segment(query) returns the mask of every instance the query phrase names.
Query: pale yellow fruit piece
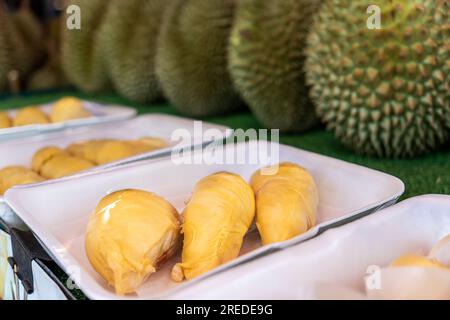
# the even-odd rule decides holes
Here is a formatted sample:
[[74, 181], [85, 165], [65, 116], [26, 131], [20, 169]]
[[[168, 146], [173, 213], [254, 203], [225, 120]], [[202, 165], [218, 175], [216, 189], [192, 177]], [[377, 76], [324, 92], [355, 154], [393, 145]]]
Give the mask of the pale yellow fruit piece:
[[134, 155], [138, 153], [136, 149], [134, 148], [132, 144], [126, 141], [111, 141], [103, 144], [98, 151], [96, 159], [96, 163], [100, 164], [104, 164], [115, 161], [123, 159]]
[[393, 267], [415, 267], [436, 268], [440, 268], [447, 269], [447, 267], [439, 262], [439, 261], [422, 256], [419, 255], [409, 254], [401, 257], [392, 262], [391, 265]]
[[52, 122], [62, 122], [71, 120], [91, 117], [93, 115], [85, 107], [82, 101], [76, 98], [72, 97], [66, 97], [61, 99], [54, 103], [51, 113], [50, 117]]
[[222, 172], [204, 178], [197, 183], [192, 196], [183, 213], [183, 224], [184, 242], [182, 256], [182, 262], [174, 266], [171, 277], [175, 281], [181, 281], [185, 278], [189, 280], [199, 276], [221, 265], [238, 257], [243, 239], [254, 219], [255, 213], [255, 202], [252, 188], [239, 176], [234, 174]]
[[167, 143], [164, 139], [153, 137], [143, 137], [135, 141], [137, 144], [147, 146], [152, 150], [159, 149], [166, 147], [167, 147]]
[[251, 177], [251, 184], [256, 196], [256, 224], [264, 245], [279, 242], [286, 241], [306, 232], [316, 224], [316, 217], [319, 200], [318, 190], [311, 174], [305, 169], [293, 163], [282, 163], [275, 167], [268, 167], [258, 171]]
[[0, 112], [0, 129], [7, 128], [11, 127], [12, 123], [11, 120], [6, 112]]
[[38, 107], [34, 106], [30, 106], [22, 109], [18, 111], [13, 121], [13, 126], [21, 126], [37, 124], [46, 124], [50, 123], [50, 122], [46, 114]]
[[31, 166], [32, 170], [36, 172], [40, 172], [41, 168], [44, 164], [45, 162], [49, 160], [56, 155], [61, 154], [66, 154], [66, 152], [62, 149], [58, 147], [52, 146], [48, 146], [50, 147], [45, 147], [36, 152], [33, 157]]
[[81, 171], [89, 169], [95, 165], [84, 159], [79, 158], [65, 154], [57, 154], [44, 163], [39, 172], [42, 176], [48, 179], [55, 179], [72, 175]]
[[82, 158], [97, 164], [99, 150], [107, 143], [114, 141], [112, 140], [108, 140], [98, 140], [84, 141], [72, 144], [66, 149], [71, 155]]
[[14, 166], [12, 167], [8, 167], [0, 170], [0, 195], [2, 195], [10, 188], [14, 186], [19, 185], [34, 183], [41, 182], [46, 180], [33, 171], [27, 168], [19, 166]]
[[134, 292], [153, 273], [158, 269], [159, 265], [171, 256], [178, 249], [180, 226], [178, 212], [171, 204], [159, 196], [155, 194], [139, 190], [123, 190], [111, 194], [103, 198], [91, 216], [88, 224], [85, 239], [86, 254], [93, 267], [109, 284], [115, 288], [116, 293], [121, 295]]

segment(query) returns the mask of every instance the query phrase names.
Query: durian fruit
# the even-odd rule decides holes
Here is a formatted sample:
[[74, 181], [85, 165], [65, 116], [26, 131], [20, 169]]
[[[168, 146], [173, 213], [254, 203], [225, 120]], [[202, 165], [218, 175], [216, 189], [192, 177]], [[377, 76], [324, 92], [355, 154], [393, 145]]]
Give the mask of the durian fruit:
[[156, 62], [156, 71], [165, 95], [180, 113], [191, 116], [204, 116], [220, 114], [239, 108], [242, 103], [233, 85], [227, 70], [227, 47], [234, 15], [235, 0], [175, 0], [167, 11], [159, 38]]
[[229, 47], [229, 68], [234, 84], [258, 120], [266, 127], [279, 129], [283, 131], [306, 131], [318, 123], [314, 108], [308, 97], [309, 90], [306, 85], [304, 70], [306, 40], [313, 18], [323, 0], [273, 0], [269, 1], [251, 0], [243, 0], [238, 2]]
[[115, 288], [116, 293], [122, 295], [135, 292], [140, 285], [152, 274], [157, 271], [158, 267], [175, 252], [178, 247], [180, 226], [178, 214], [175, 208], [168, 202], [156, 194], [139, 190], [124, 190], [110, 194], [102, 199], [91, 216], [87, 228], [85, 239], [86, 254], [93, 267], [109, 284]]
[[73, 84], [84, 91], [90, 92], [94, 92], [106, 90], [110, 88], [109, 76], [105, 62], [105, 54], [99, 32], [105, 16], [109, 8], [110, 0], [67, 0], [67, 6], [76, 5], [80, 8], [81, 14], [81, 29], [70, 29], [64, 26], [62, 29], [62, 46], [61, 53], [63, 69], [68, 80]]
[[0, 112], [0, 129], [7, 128], [11, 127], [12, 123], [12, 122], [9, 116], [6, 112]]
[[86, 109], [82, 101], [76, 98], [72, 97], [64, 97], [54, 103], [50, 116], [51, 121], [55, 123], [57, 122], [61, 122], [90, 117], [92, 116], [91, 112]]
[[50, 123], [50, 122], [46, 114], [39, 107], [35, 106], [29, 106], [18, 110], [13, 120], [13, 126], [21, 126], [37, 124], [46, 124]]
[[31, 164], [31, 169], [36, 172], [39, 172], [43, 165], [49, 160], [53, 157], [57, 155], [65, 154], [64, 150], [58, 147], [53, 146], [49, 146], [41, 149], [36, 152], [33, 156]]
[[282, 163], [277, 166], [263, 169], [256, 172], [251, 179], [251, 185], [255, 193], [256, 199], [256, 224], [262, 239], [262, 243], [265, 245], [278, 242], [286, 241], [306, 232], [316, 224], [316, 217], [319, 199], [317, 188], [313, 178], [309, 172], [303, 168], [293, 163]]
[[119, 94], [133, 101], [144, 103], [151, 102], [161, 96], [160, 87], [155, 74], [155, 63], [157, 40], [164, 12], [171, 0], [111, 0], [110, 8], [100, 31], [102, 40], [105, 45], [105, 56], [113, 85]]
[[308, 40], [306, 71], [308, 84], [312, 86], [311, 96], [317, 105], [317, 113], [344, 145], [361, 154], [393, 158], [413, 157], [435, 150], [450, 139], [450, 17], [449, 2], [440, 0], [381, 0], [376, 3], [381, 10], [381, 29], [371, 29], [370, 15], [366, 14], [367, 0], [327, 0], [317, 15]]
[[0, 170], [0, 195], [2, 195], [10, 188], [14, 186], [19, 185], [34, 183], [41, 182], [46, 180], [33, 171], [21, 166], [13, 166], [11, 167], [7, 167]]
[[67, 148], [67, 151], [74, 156], [83, 158], [96, 164], [101, 165], [136, 155], [165, 147], [167, 145], [165, 141], [157, 138], [146, 137], [136, 140], [97, 140], [85, 141], [72, 144]]
[[408, 254], [410, 255], [405, 255], [401, 257], [400, 257], [391, 263], [391, 267], [415, 267], [434, 268], [447, 269], [447, 267], [439, 262], [439, 261], [422, 256]]
[[199, 276], [237, 257], [243, 242], [243, 239], [254, 219], [255, 213], [255, 203], [254, 194], [250, 186], [240, 176], [225, 172], [220, 172], [204, 178], [197, 183], [192, 196], [183, 213], [183, 222], [182, 231], [184, 235], [184, 242], [182, 254], [182, 262], [175, 265], [172, 271], [172, 280], [179, 282], [185, 279], [189, 280]]
[[[42, 62], [45, 57], [45, 51], [42, 45], [42, 27], [30, 10], [28, 1], [24, 1], [23, 4], [18, 11], [12, 13], [7, 11], [3, 4], [0, 3], [0, 92], [10, 90], [12, 85], [17, 86], [20, 90], [20, 84], [12, 84], [11, 81], [23, 82], [34, 69]], [[10, 76], [14, 73], [14, 77]]]
[[32, 168], [43, 177], [49, 179], [56, 179], [68, 176], [94, 167], [94, 164], [84, 159], [75, 157], [56, 147], [47, 147], [40, 150], [33, 156], [32, 163]]

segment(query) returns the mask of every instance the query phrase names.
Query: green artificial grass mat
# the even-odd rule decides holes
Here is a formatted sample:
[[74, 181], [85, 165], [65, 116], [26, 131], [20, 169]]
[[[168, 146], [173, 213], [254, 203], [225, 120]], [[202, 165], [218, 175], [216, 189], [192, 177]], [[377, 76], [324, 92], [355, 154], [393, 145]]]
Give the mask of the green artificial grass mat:
[[[399, 177], [406, 184], [406, 191], [402, 199], [425, 194], [450, 194], [450, 143], [440, 151], [424, 156], [408, 160], [392, 160], [372, 158], [357, 155], [346, 149], [328, 132], [324, 128], [319, 128], [310, 132], [301, 134], [280, 134], [281, 143], [297, 147], [306, 150], [329, 156], [378, 170]], [[0, 96], [0, 110], [4, 110], [53, 101], [64, 96], [70, 95], [89, 100], [105, 103], [127, 105], [136, 108], [139, 114], [152, 113], [164, 113], [176, 115], [178, 114], [173, 107], [165, 102], [156, 103], [150, 106], [145, 106], [128, 101], [114, 94], [103, 94], [89, 95], [73, 91], [59, 91], [43, 93], [29, 93], [18, 96]], [[260, 129], [260, 125], [248, 110], [218, 117], [208, 117], [203, 120], [228, 126], [234, 129], [240, 128], [246, 130], [251, 128]], [[67, 277], [61, 270], [53, 270], [64, 284]], [[87, 298], [79, 291], [74, 289], [73, 294], [78, 300]]]
[[[346, 149], [335, 139], [331, 133], [322, 128], [301, 134], [280, 134], [281, 143], [358, 164], [394, 175], [401, 179], [406, 184], [406, 191], [402, 199], [424, 194], [450, 194], [450, 143], [440, 151], [414, 159], [400, 160], [378, 159], [357, 155]], [[0, 96], [0, 109], [7, 109], [21, 107], [32, 104], [39, 104], [49, 102], [64, 96], [71, 95], [90, 100], [106, 103], [127, 105], [136, 108], [139, 114], [152, 113], [164, 113], [177, 115], [177, 111], [166, 102], [162, 102], [149, 106], [134, 103], [112, 94], [87, 95], [76, 91], [61, 91], [45, 93], [30, 93], [17, 96]], [[208, 117], [201, 119], [203, 120], [228, 126], [234, 129], [240, 128], [245, 130], [252, 128], [261, 129], [260, 125], [248, 110], [218, 117]]]

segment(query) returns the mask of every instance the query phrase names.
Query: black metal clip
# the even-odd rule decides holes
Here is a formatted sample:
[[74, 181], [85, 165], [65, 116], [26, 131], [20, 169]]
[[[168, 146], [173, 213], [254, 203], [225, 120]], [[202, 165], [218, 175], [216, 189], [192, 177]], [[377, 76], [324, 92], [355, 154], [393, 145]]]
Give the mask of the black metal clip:
[[50, 257], [30, 231], [22, 231], [11, 227], [10, 233], [13, 257], [9, 257], [8, 261], [17, 276], [22, 283], [25, 291], [28, 295], [34, 293], [34, 283], [32, 267], [32, 262], [36, 259], [43, 261], [51, 261]]

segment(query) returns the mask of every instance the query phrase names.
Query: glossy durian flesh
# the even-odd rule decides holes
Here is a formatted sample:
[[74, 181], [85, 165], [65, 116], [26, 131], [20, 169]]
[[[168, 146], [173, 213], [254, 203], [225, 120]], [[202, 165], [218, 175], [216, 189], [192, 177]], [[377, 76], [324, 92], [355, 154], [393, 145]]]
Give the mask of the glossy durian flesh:
[[32, 168], [42, 176], [48, 179], [56, 179], [71, 175], [94, 167], [93, 163], [81, 158], [75, 157], [71, 155], [67, 152], [56, 147], [47, 147], [38, 151], [34, 156], [32, 160]]
[[381, 29], [368, 29], [367, 1], [357, 0], [327, 0], [316, 18], [308, 40], [306, 71], [308, 84], [312, 86], [311, 97], [317, 105], [317, 112], [328, 127], [344, 145], [361, 154], [390, 158], [411, 157], [426, 153], [436, 149], [450, 139], [450, 11], [448, 1], [430, 0], [413, 1], [409, 0], [381, 0], [376, 3], [381, 10]]
[[69, 81], [82, 90], [89, 92], [96, 92], [109, 89], [110, 85], [109, 77], [105, 60], [105, 55], [103, 43], [100, 34], [101, 27], [109, 7], [110, 0], [66, 0], [67, 6], [74, 5], [79, 6], [81, 13], [81, 29], [70, 30], [64, 26], [62, 29], [62, 48], [61, 52], [62, 64], [65, 74]]
[[316, 217], [319, 199], [317, 188], [313, 178], [309, 172], [303, 168], [293, 163], [282, 163], [277, 166], [257, 171], [251, 178], [251, 185], [255, 193], [256, 199], [256, 224], [264, 245], [279, 242], [286, 241], [306, 232], [316, 224]]
[[183, 224], [182, 231], [184, 235], [184, 241], [182, 255], [182, 262], [174, 266], [171, 278], [175, 281], [189, 280], [201, 275], [237, 257], [239, 253], [245, 235], [254, 219], [255, 213], [255, 201], [252, 189], [240, 176], [223, 172], [206, 177], [199, 181], [195, 187], [192, 196], [183, 213]]
[[391, 267], [418, 267], [431, 268], [448, 269], [448, 267], [438, 261], [434, 259], [432, 259], [422, 256], [410, 254], [409, 255], [405, 255], [398, 258], [394, 261], [391, 263]]
[[11, 127], [12, 123], [12, 122], [9, 116], [6, 112], [0, 112], [0, 129], [7, 128]]
[[133, 101], [144, 103], [153, 101], [162, 95], [155, 71], [155, 63], [157, 44], [157, 39], [165, 10], [171, 2], [170, 0], [112, 0], [109, 5], [109, 9], [101, 29], [101, 37], [105, 47], [105, 56], [112, 82], [116, 90], [123, 96]]
[[58, 122], [62, 122], [76, 119], [87, 118], [92, 116], [91, 112], [88, 111], [81, 100], [73, 97], [65, 97], [55, 102], [52, 108], [50, 116], [51, 121], [55, 123]]
[[235, 0], [175, 0], [166, 13], [158, 43], [158, 47], [156, 63], [156, 71], [165, 95], [180, 113], [192, 116], [204, 116], [220, 114], [239, 108], [242, 104], [234, 88], [227, 69], [227, 47], [234, 15]]
[[308, 97], [308, 89], [306, 85], [304, 70], [306, 38], [312, 23], [312, 18], [319, 8], [322, 0], [273, 0], [269, 1], [251, 0], [243, 0], [238, 2], [229, 47], [229, 69], [235, 86], [260, 122], [267, 127], [279, 129], [283, 131], [303, 131], [309, 129], [318, 122], [313, 106]]
[[34, 183], [41, 182], [46, 180], [33, 171], [24, 167], [18, 166], [13, 166], [11, 167], [7, 167], [0, 170], [0, 195], [2, 195], [10, 188], [14, 186], [19, 185]]
[[149, 276], [157, 270], [159, 265], [171, 256], [177, 248], [180, 226], [176, 209], [168, 202], [155, 194], [138, 190], [126, 190], [113, 193], [102, 199], [90, 218], [85, 237], [86, 254], [94, 269], [121, 295], [134, 292]]
[[29, 106], [31, 107], [26, 107], [22, 109], [18, 110], [13, 120], [13, 126], [21, 126], [37, 124], [46, 124], [50, 123], [50, 122], [47, 116], [44, 111], [42, 111], [39, 107], [35, 106]]

